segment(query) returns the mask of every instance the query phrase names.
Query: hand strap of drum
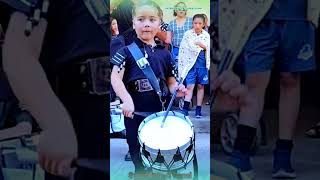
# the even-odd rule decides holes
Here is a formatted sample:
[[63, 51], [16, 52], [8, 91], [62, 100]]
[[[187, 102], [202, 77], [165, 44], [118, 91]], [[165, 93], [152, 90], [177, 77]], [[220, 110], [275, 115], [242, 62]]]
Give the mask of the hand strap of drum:
[[164, 110], [164, 103], [161, 98], [162, 94], [160, 87], [159, 82], [154, 73], [148, 61], [144, 56], [135, 42], [134, 42], [127, 46], [128, 48], [128, 49], [134, 58], [137, 64], [149, 81], [153, 88], [156, 92], [159, 97], [160, 101], [162, 104], [162, 110]]

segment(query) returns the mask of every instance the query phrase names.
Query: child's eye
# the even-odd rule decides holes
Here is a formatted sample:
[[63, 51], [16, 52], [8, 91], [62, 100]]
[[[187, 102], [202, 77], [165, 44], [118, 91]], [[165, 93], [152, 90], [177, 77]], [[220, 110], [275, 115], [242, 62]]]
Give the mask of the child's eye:
[[143, 21], [143, 18], [139, 18], [136, 20], [140, 21]]

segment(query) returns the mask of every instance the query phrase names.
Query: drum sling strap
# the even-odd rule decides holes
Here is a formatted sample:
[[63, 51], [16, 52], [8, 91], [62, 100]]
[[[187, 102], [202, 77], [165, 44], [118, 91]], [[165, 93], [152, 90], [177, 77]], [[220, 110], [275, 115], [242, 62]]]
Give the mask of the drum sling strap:
[[127, 46], [128, 48], [128, 49], [134, 58], [137, 64], [149, 81], [151, 85], [156, 92], [162, 105], [162, 110], [164, 110], [164, 103], [161, 98], [162, 94], [160, 87], [159, 82], [154, 73], [148, 61], [143, 55], [139, 48], [135, 42], [134, 42]]

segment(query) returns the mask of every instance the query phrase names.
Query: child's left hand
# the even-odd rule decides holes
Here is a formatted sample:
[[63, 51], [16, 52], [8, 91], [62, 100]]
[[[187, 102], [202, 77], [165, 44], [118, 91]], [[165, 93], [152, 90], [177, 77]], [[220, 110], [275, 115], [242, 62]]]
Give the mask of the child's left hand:
[[184, 97], [185, 96], [187, 92], [187, 88], [182, 84], [178, 84], [180, 85], [176, 84], [175, 89], [175, 90], [179, 92], [177, 92], [177, 97]]

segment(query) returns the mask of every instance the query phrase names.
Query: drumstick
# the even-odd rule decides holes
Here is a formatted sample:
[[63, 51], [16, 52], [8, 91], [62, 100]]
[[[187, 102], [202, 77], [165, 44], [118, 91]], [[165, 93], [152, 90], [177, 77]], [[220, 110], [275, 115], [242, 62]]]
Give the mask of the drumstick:
[[[179, 89], [175, 90], [172, 96], [169, 104], [164, 117], [161, 123], [161, 128], [163, 128], [165, 121], [172, 106], [174, 100], [177, 94], [178, 90]], [[181, 76], [178, 82], [178, 86], [183, 82], [183, 78]]]

